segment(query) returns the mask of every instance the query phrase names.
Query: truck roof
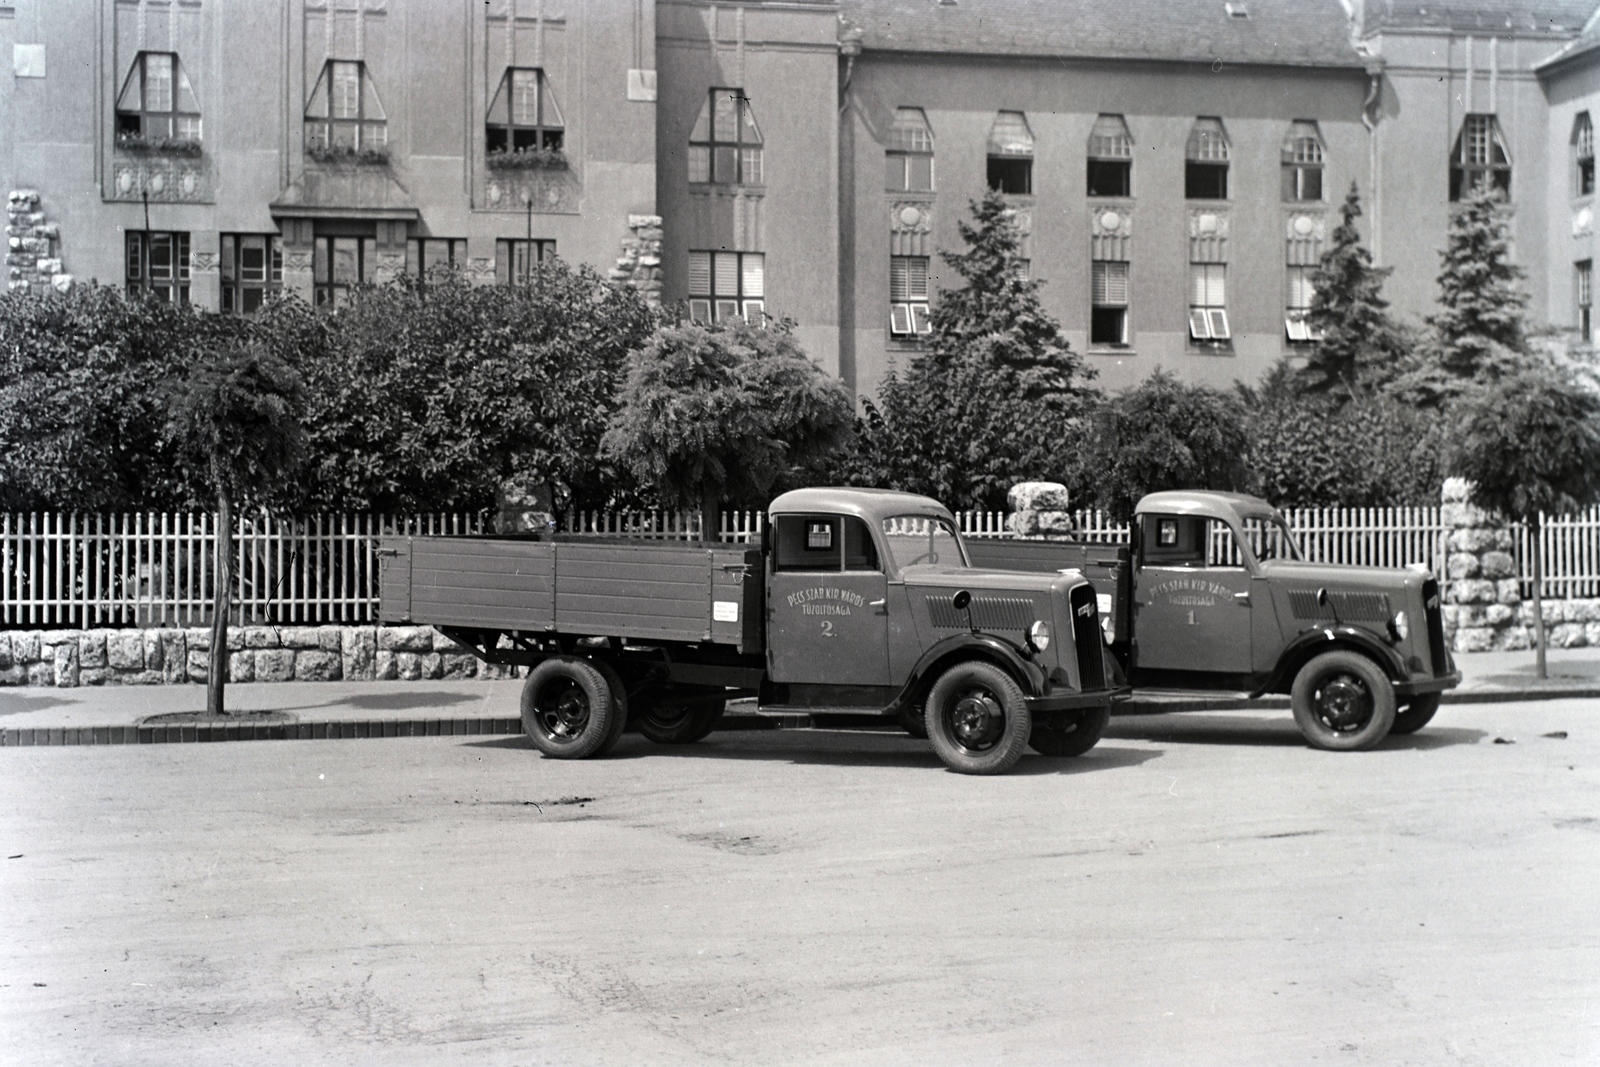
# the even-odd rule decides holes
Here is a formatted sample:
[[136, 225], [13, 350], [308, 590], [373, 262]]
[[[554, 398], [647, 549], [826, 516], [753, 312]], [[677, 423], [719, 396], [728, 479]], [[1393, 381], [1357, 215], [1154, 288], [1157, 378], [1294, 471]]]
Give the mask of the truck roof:
[[834, 487], [810, 487], [787, 492], [774, 499], [769, 506], [769, 514], [790, 513], [829, 513], [853, 515], [874, 524], [885, 518], [902, 515], [921, 515], [942, 517], [954, 523], [954, 518], [947, 508], [931, 498], [917, 494], [885, 489]]
[[1192, 490], [1175, 490], [1148, 494], [1139, 501], [1135, 509], [1135, 515], [1154, 513], [1214, 518], [1238, 525], [1243, 518], [1271, 518], [1278, 512], [1265, 500], [1251, 495], [1227, 492]]

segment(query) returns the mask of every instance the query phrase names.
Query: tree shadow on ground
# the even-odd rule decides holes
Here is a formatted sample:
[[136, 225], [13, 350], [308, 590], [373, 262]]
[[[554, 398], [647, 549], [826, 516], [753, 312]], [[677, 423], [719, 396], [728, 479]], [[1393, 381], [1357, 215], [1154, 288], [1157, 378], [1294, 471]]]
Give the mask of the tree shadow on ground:
[[322, 702], [272, 709], [285, 712], [313, 710], [334, 707], [349, 707], [359, 711], [398, 711], [450, 707], [483, 699], [482, 694], [446, 692], [414, 693], [393, 692], [354, 695]]
[[[795, 765], [822, 765], [846, 767], [913, 767], [940, 770], [944, 766], [926, 741], [886, 732], [814, 730], [763, 730], [755, 731], [723, 731], [690, 745], [661, 745], [635, 734], [627, 734], [604, 760], [678, 759], [786, 762]], [[1068, 775], [1132, 767], [1162, 756], [1162, 752], [1102, 744], [1082, 756], [1071, 758], [1044, 757], [1029, 750], [1008, 774], [1017, 775]], [[533, 750], [525, 734], [464, 743], [466, 747]]]
[[[1146, 715], [1114, 718], [1106, 730], [1105, 738], [1179, 744], [1285, 747], [1307, 747], [1307, 743], [1287, 711], [1278, 717], [1233, 715], [1210, 712], [1188, 712], [1159, 715]], [[1480, 742], [1487, 736], [1482, 730], [1429, 726], [1412, 735], [1391, 735], [1378, 745], [1376, 751], [1397, 750], [1424, 751]]]
[[20, 714], [44, 710], [55, 707], [69, 706], [79, 701], [70, 700], [51, 695], [36, 696], [12, 693], [0, 694], [0, 716]]

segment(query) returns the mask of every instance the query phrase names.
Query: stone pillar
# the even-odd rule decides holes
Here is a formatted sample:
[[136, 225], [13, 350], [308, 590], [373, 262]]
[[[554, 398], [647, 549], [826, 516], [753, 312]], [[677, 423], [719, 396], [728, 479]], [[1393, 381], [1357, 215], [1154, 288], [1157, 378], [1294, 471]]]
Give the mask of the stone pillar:
[[1464, 479], [1454, 478], [1445, 481], [1442, 493], [1441, 517], [1447, 554], [1443, 614], [1446, 635], [1457, 653], [1503, 649], [1526, 649], [1532, 647], [1531, 608], [1523, 611], [1511, 529], [1468, 501], [1469, 485]]
[[283, 274], [282, 287], [285, 294], [294, 294], [310, 304], [315, 303], [314, 280], [314, 222], [308, 218], [284, 218], [279, 220], [283, 246]]
[[551, 534], [558, 526], [553, 510], [553, 490], [550, 484], [525, 476], [514, 476], [502, 483], [498, 496], [498, 509], [494, 530], [499, 534]]
[[662, 217], [651, 215], [628, 215], [629, 236], [623, 239], [623, 253], [608, 275], [612, 281], [629, 286], [640, 292], [650, 305], [659, 305], [662, 285], [660, 254], [663, 237]]
[[1069, 538], [1073, 535], [1074, 527], [1067, 488], [1060, 483], [1042, 482], [1025, 482], [1014, 485], [1008, 492], [1008, 503], [1012, 512], [1007, 522], [1013, 534], [1022, 537]]
[[64, 293], [73, 286], [73, 276], [65, 272], [59, 252], [59, 228], [47, 220], [42, 207], [40, 195], [35, 189], [10, 190], [7, 205], [7, 281], [9, 290], [44, 292], [51, 288]]
[[216, 311], [221, 310], [220, 233], [214, 230], [191, 231], [190, 240], [191, 278], [190, 285], [190, 304], [205, 310]]

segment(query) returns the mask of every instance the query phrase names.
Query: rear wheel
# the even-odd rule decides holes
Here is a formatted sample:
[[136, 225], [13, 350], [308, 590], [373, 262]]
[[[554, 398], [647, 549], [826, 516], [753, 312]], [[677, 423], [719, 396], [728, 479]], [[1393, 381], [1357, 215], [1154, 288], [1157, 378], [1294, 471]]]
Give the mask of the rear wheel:
[[1337, 751], [1363, 750], [1378, 744], [1389, 732], [1395, 719], [1395, 695], [1389, 679], [1374, 661], [1358, 653], [1338, 649], [1315, 657], [1304, 666], [1294, 680], [1290, 697], [1295, 720], [1306, 740], [1316, 747]]
[[626, 710], [618, 706], [612, 687], [604, 673], [591, 662], [568, 657], [547, 659], [534, 667], [525, 684], [521, 704], [523, 726], [534, 746], [544, 755], [553, 758], [580, 759], [598, 754], [615, 742], [613, 734]]
[[[726, 699], [712, 698], [682, 702], [662, 703], [642, 697], [633, 711], [632, 723], [639, 732], [652, 741], [663, 744], [688, 744], [702, 739], [714, 729], [726, 710]], [[666, 696], [665, 692], [656, 695]]]
[[611, 695], [614, 708], [610, 730], [606, 739], [592, 755], [601, 756], [609, 753], [621, 739], [627, 724], [629, 713], [629, 702], [625, 685], [618, 671], [611, 665], [603, 661], [591, 661], [606, 680]]
[[1030, 745], [1041, 754], [1054, 757], [1076, 757], [1088, 751], [1096, 745], [1109, 721], [1109, 707], [1098, 708], [1060, 714], [1049, 721], [1035, 721], [1029, 740]]
[[1011, 769], [1024, 752], [1031, 732], [1031, 718], [1023, 692], [1017, 682], [1001, 668], [985, 662], [968, 661], [949, 668], [934, 684], [926, 702], [925, 722], [928, 736], [941, 760], [951, 769], [966, 774], [999, 774]]
[[1390, 733], [1402, 735], [1413, 733], [1425, 726], [1435, 715], [1440, 705], [1441, 693], [1428, 693], [1411, 696], [1407, 706], [1397, 711]]

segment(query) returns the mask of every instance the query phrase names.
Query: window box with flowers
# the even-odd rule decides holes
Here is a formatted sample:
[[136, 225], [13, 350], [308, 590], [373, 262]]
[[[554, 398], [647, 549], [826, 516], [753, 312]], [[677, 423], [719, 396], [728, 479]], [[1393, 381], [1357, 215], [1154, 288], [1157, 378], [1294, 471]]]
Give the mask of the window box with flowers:
[[307, 144], [305, 151], [308, 158], [319, 163], [332, 164], [352, 164], [374, 166], [383, 166], [391, 162], [387, 147], [359, 147], [352, 145], [341, 145]]
[[513, 151], [490, 151], [486, 157], [486, 166], [491, 170], [566, 170], [570, 166], [564, 152], [557, 148], [527, 148]]
[[182, 137], [156, 137], [152, 138], [136, 135], [119, 135], [114, 144], [118, 151], [134, 154], [142, 154], [182, 157], [198, 157], [202, 155], [202, 143], [199, 139]]

